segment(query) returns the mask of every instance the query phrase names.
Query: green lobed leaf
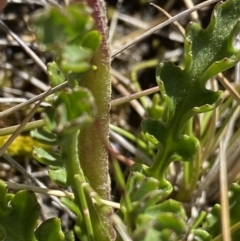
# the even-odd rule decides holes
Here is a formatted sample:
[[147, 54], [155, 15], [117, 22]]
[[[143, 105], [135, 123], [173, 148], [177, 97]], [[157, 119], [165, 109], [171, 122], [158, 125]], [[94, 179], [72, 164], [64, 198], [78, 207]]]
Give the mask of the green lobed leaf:
[[94, 100], [91, 94], [87, 89], [80, 87], [72, 89], [66, 89], [59, 94], [53, 103], [52, 106], [47, 109], [44, 115], [44, 118], [49, 131], [52, 131], [57, 134], [64, 136], [63, 140], [67, 141], [66, 140], [66, 136], [77, 131], [80, 127], [87, 123], [91, 122], [95, 114]]
[[159, 148], [165, 148], [165, 152], [167, 149], [168, 155], [168, 163], [166, 163], [166, 167], [167, 166], [173, 161], [187, 161], [192, 159], [196, 153], [197, 150], [199, 145], [198, 139], [194, 137], [190, 137], [186, 135], [176, 136], [176, 133], [174, 133], [163, 123], [157, 120], [151, 119], [147, 119], [143, 121], [142, 126], [143, 130], [149, 134], [157, 139], [159, 143]]
[[169, 199], [161, 203], [150, 207], [146, 210], [146, 214], [150, 216], [154, 217], [161, 213], [165, 213], [168, 212], [173, 213], [178, 217], [184, 220], [188, 219], [187, 218], [185, 211], [181, 203], [172, 199]]
[[[131, 199], [135, 201], [135, 200], [139, 200], [140, 197], [144, 197], [144, 195], [148, 195], [150, 191], [162, 190], [161, 191], [161, 195], [159, 195], [159, 201], [170, 194], [172, 190], [172, 188], [170, 184], [167, 180], [163, 179], [158, 179], [154, 177], [153, 176], [152, 178], [148, 172], [149, 168], [145, 165], [138, 164], [134, 164], [131, 168], [131, 173], [128, 180], [127, 185], [127, 189], [131, 196], [132, 196]], [[149, 188], [145, 188], [141, 185], [146, 182], [146, 184], [145, 185]]]
[[158, 230], [150, 226], [153, 226], [151, 225], [145, 225], [145, 227], [144, 227], [136, 233], [134, 233], [133, 238], [134, 241], [160, 241], [158, 240], [165, 241], [179, 241], [179, 239], [175, 233], [176, 232], [172, 232], [172, 230], [168, 229]]
[[148, 194], [152, 191], [157, 190], [159, 185], [159, 181], [157, 179], [149, 177], [147, 177], [141, 173], [139, 172], [132, 172], [129, 177], [129, 179], [127, 189], [130, 195], [132, 202], [138, 201], [143, 197]]
[[203, 229], [193, 229], [191, 232], [192, 235], [193, 233], [193, 241], [211, 241], [212, 239], [211, 235], [205, 230]]
[[[148, 223], [154, 222], [158, 222], [158, 216], [164, 213], [161, 209], [159, 205], [155, 204], [161, 201], [167, 196], [171, 193], [172, 189], [170, 184], [164, 180], [158, 180], [153, 177], [146, 176], [143, 165], [136, 164], [131, 167], [131, 172], [128, 179], [126, 189], [130, 198], [132, 205], [131, 210], [127, 210], [127, 204], [125, 203], [126, 199], [121, 199], [121, 207], [118, 214], [123, 220], [129, 229], [129, 232], [136, 236], [136, 240], [147, 240], [147, 239], [154, 236], [159, 237], [162, 235], [160, 232], [156, 231], [154, 225], [154, 228], [150, 227], [146, 231], [145, 229]], [[142, 232], [146, 233], [146, 237], [143, 239], [139, 239], [138, 232], [141, 233]], [[153, 208], [156, 207], [156, 210], [152, 210], [156, 214], [155, 216], [151, 214], [151, 208]], [[174, 206], [176, 208], [177, 205], [172, 205], [172, 210], [177, 211], [173, 209]], [[138, 227], [136, 230], [132, 229], [134, 227]], [[147, 233], [152, 231], [152, 234]], [[143, 236], [140, 237], [143, 238]]]
[[161, 98], [159, 93], [155, 93], [153, 96], [152, 101], [152, 106], [148, 107], [148, 112], [150, 116], [151, 117], [155, 119], [159, 119], [164, 117], [164, 115], [166, 107], [165, 103], [164, 103], [162, 98]]
[[48, 8], [41, 11], [33, 16], [32, 21], [32, 27], [36, 34], [39, 41], [42, 45], [43, 50], [44, 49], [59, 48], [67, 44], [76, 42], [77, 44], [82, 38], [82, 36], [86, 34], [93, 26], [93, 19], [90, 14], [91, 12], [90, 8], [83, 4], [73, 4], [61, 9], [54, 7]]
[[94, 30], [92, 30], [85, 34], [85, 36], [83, 38], [82, 42], [82, 46], [88, 49], [91, 49], [92, 53], [93, 56], [100, 45], [102, 40], [102, 36], [100, 35], [98, 31]]
[[61, 167], [63, 166], [63, 162], [60, 155], [57, 153], [52, 151], [48, 151], [40, 147], [34, 147], [33, 152], [32, 154], [34, 159], [41, 163], [45, 165], [49, 165]]
[[89, 62], [92, 56], [92, 52], [90, 49], [82, 47], [83, 46], [73, 45], [67, 45], [62, 47], [61, 59], [60, 64], [61, 69], [66, 72], [82, 73], [87, 71], [90, 69], [91, 65]]
[[55, 134], [45, 129], [47, 128], [41, 128], [39, 129], [35, 129], [30, 132], [30, 136], [33, 138], [38, 140], [38, 141], [47, 145], [57, 145], [57, 138]]
[[36, 227], [40, 208], [35, 195], [32, 191], [24, 190], [17, 192], [8, 203], [6, 201], [10, 198], [8, 197], [6, 198], [7, 189], [5, 184], [0, 179], [0, 194], [1, 198], [0, 207], [0, 235], [4, 238], [1, 240], [8, 241], [37, 241], [34, 234], [34, 230]]
[[52, 62], [47, 65], [47, 70], [48, 76], [51, 82], [51, 86], [53, 86], [53, 87], [58, 85], [64, 82], [66, 79], [65, 75], [60, 69], [56, 62]]
[[67, 178], [66, 169], [64, 167], [50, 166], [49, 169], [49, 176], [51, 179], [52, 180], [58, 185], [63, 187], [67, 187], [68, 186], [67, 183]]
[[207, 105], [214, 105], [216, 101], [220, 98], [220, 92], [214, 92], [205, 88], [206, 81], [218, 73], [230, 68], [236, 64], [240, 59], [240, 54], [238, 50], [234, 48], [233, 43], [235, 35], [239, 32], [240, 28], [239, 22], [240, 14], [240, 7], [239, 0], [229, 0], [224, 3], [219, 3], [214, 10], [210, 23], [206, 29], [201, 29], [199, 25], [195, 23], [190, 24], [186, 29], [185, 46], [185, 65], [184, 70], [170, 63], [165, 63], [160, 65], [157, 71], [157, 78], [163, 86], [159, 88], [163, 90], [163, 97], [169, 99], [167, 102], [171, 102], [170, 109], [170, 116], [174, 116], [173, 121], [178, 121], [180, 130], [188, 118], [194, 114], [194, 107], [201, 107]]
[[192, 23], [187, 27], [184, 45], [185, 49], [184, 58], [185, 67], [181, 68], [169, 62], [160, 64], [157, 69], [156, 76], [160, 91], [168, 106], [168, 110], [169, 114], [167, 122], [153, 119], [147, 119], [142, 122], [143, 131], [155, 137], [159, 142], [157, 145], [159, 149], [154, 164], [148, 169], [148, 174], [163, 179], [165, 171], [171, 162], [176, 160], [187, 161], [193, 160], [198, 148], [198, 139], [184, 135], [183, 130], [186, 123], [193, 115], [211, 110], [221, 103], [222, 94], [219, 90], [215, 92], [205, 88], [207, 80], [218, 73], [234, 66], [240, 59], [240, 52], [233, 46], [234, 38], [239, 32], [240, 28], [239, 18], [240, 20], [240, 0], [229, 0], [223, 3], [219, 3], [214, 10], [210, 23], [206, 29], [202, 29], [198, 24]]
[[[148, 207], [143, 214], [139, 215], [136, 220], [137, 229], [135, 230], [136, 234], [140, 230], [147, 226], [151, 229], [145, 231], [147, 237], [152, 237], [152, 240], [179, 240], [184, 234], [186, 230], [186, 223], [187, 217], [181, 203], [171, 199], [169, 199], [159, 204], [152, 206]], [[161, 237], [163, 239], [157, 239], [157, 237]], [[153, 229], [155, 230], [153, 233]], [[170, 238], [172, 235], [172, 239]]]
[[36, 229], [35, 234], [38, 241], [65, 241], [65, 236], [61, 229], [61, 222], [59, 218], [52, 218], [45, 221]]
[[176, 214], [171, 212], [158, 212], [156, 215], [152, 216], [150, 214], [150, 216], [146, 213], [139, 215], [136, 221], [137, 225], [137, 227], [133, 233], [134, 240], [149, 240], [153, 241], [164, 240], [168, 241], [169, 240], [173, 240], [177, 241], [182, 238], [186, 231], [186, 215], [183, 219]]
[[90, 8], [83, 4], [72, 4], [62, 9], [55, 7], [49, 8], [35, 15], [32, 19], [32, 27], [36, 35], [44, 50], [55, 50], [55, 62], [48, 64], [48, 74], [51, 81], [54, 86], [66, 80], [65, 74], [74, 72], [75, 73], [84, 73], [95, 67], [90, 65], [90, 61], [101, 43], [102, 38], [99, 32], [95, 30], [92, 30], [94, 24]]
[[[229, 196], [230, 226], [232, 226], [240, 221], [239, 215], [240, 211], [240, 185], [236, 183], [235, 183], [233, 184], [232, 184], [229, 192]], [[221, 234], [221, 206], [217, 203], [212, 209], [210, 213], [207, 216], [205, 226], [206, 230], [211, 234], [213, 238]], [[234, 241], [238, 241], [240, 238], [240, 228], [237, 229], [236, 228], [232, 234], [232, 240]]]

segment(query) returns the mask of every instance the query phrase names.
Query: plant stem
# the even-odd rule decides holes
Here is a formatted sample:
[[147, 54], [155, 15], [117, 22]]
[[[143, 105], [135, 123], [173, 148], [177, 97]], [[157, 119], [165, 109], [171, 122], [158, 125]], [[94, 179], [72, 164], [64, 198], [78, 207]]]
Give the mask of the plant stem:
[[79, 136], [79, 153], [81, 166], [85, 175], [88, 179], [92, 187], [97, 191], [101, 198], [108, 199], [110, 198], [109, 194], [110, 190], [108, 174], [108, 154], [106, 144], [108, 144], [109, 130], [109, 116], [111, 87], [110, 72], [110, 64], [109, 51], [107, 42], [105, 10], [103, 5], [103, 1], [91, 0], [86, 0], [88, 6], [92, 8], [97, 30], [102, 34], [102, 43], [91, 61], [93, 65], [97, 65], [97, 70], [91, 71], [85, 76], [81, 82], [82, 85], [90, 90], [94, 96], [97, 107], [98, 114], [95, 122], [81, 129], [81, 132]]
[[81, 184], [83, 177], [80, 175], [75, 175], [74, 177], [75, 183], [76, 189], [77, 187], [75, 194], [75, 198], [78, 197], [79, 201], [80, 199], [81, 205], [82, 213], [88, 236], [89, 241], [95, 241], [94, 234], [94, 233], [90, 216], [88, 208], [88, 206], [85, 194]]
[[[110, 200], [110, 180], [108, 171], [109, 167], [108, 153], [107, 148], [109, 141], [109, 116], [111, 92], [110, 58], [108, 41], [107, 22], [105, 8], [105, 4], [103, 0], [85, 0], [86, 4], [93, 9], [92, 17], [95, 19], [95, 26], [102, 36], [102, 42], [90, 63], [97, 66], [97, 70], [91, 71], [85, 76], [81, 82], [82, 85], [90, 90], [94, 96], [98, 114], [97, 113], [96, 121], [81, 129], [81, 132], [79, 136], [79, 155], [82, 169], [92, 188], [98, 193], [100, 197], [106, 200]], [[109, 220], [103, 215], [101, 215], [113, 238], [115, 236]]]
[[66, 168], [67, 176], [67, 184], [73, 188], [73, 190], [75, 186], [74, 175], [79, 174], [80, 174], [83, 176], [84, 176], [82, 171], [80, 165], [78, 154], [78, 145], [77, 147], [78, 140], [78, 136], [79, 132], [76, 132], [69, 136], [61, 145], [62, 152], [64, 163], [64, 167]]
[[[78, 132], [71, 134], [61, 145], [62, 153], [64, 162], [64, 166], [66, 169], [67, 177], [67, 181], [68, 185], [72, 188], [74, 194], [74, 198], [76, 203], [78, 207], [81, 212], [83, 218], [89, 241], [95, 241], [94, 234], [94, 232], [92, 224], [94, 224], [91, 219], [91, 212], [88, 208], [88, 205], [86, 197], [83, 189], [81, 185], [81, 182], [85, 181], [85, 178], [81, 168], [80, 165], [78, 154], [78, 142], [79, 130]], [[100, 237], [99, 240], [101, 240]]]

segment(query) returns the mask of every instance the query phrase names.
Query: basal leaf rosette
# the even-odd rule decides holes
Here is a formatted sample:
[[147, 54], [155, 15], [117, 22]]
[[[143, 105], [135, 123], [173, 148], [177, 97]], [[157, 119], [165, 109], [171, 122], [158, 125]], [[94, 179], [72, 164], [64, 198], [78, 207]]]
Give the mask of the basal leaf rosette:
[[[166, 212], [162, 217], [160, 212], [160, 206], [156, 204], [163, 200], [171, 193], [172, 189], [171, 186], [168, 182], [160, 181], [153, 177], [146, 176], [144, 168], [147, 168], [147, 166], [136, 164], [132, 166], [130, 175], [129, 176], [126, 188], [126, 196], [130, 197], [131, 203], [131, 209], [127, 204], [125, 199], [121, 199], [121, 207], [118, 213], [122, 218], [125, 224], [128, 228], [129, 233], [134, 237], [133, 240], [143, 240], [150, 235], [152, 237], [150, 228], [153, 232], [157, 232], [159, 236], [163, 235], [162, 230], [164, 229], [159, 223], [163, 216], [165, 220], [165, 214], [168, 216]], [[152, 215], [151, 210], [157, 205], [159, 208], [152, 211], [160, 215]], [[170, 218], [173, 222], [174, 218], [174, 215], [170, 214]], [[148, 209], [150, 211], [149, 216], [147, 213]], [[175, 227], [179, 227], [179, 224], [176, 224]], [[169, 227], [169, 231], [172, 227], [170, 224]], [[141, 238], [138, 236], [142, 232]], [[158, 210], [158, 213], [155, 211]]]
[[185, 233], [187, 228], [186, 223], [187, 217], [184, 209], [181, 203], [171, 199], [169, 199], [161, 203], [147, 208], [144, 213], [140, 214], [137, 218], [135, 222], [137, 227], [133, 234], [134, 240], [150, 240], [148, 241], [155, 240], [176, 240], [176, 241], [181, 239]]

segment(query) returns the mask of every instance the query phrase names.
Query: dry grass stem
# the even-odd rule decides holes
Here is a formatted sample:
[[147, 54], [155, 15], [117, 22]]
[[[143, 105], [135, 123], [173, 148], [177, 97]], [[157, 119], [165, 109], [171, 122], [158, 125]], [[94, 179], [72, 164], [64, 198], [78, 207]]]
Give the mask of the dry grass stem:
[[112, 52], [111, 57], [113, 58], [122, 52], [126, 49], [137, 43], [142, 40], [159, 30], [168, 25], [185, 17], [191, 13], [205, 7], [214, 3], [218, 2], [220, 0], [209, 0], [195, 6], [192, 8], [184, 11], [160, 24], [147, 31], [141, 35], [136, 37], [136, 38], [131, 41], [130, 41], [119, 49]]

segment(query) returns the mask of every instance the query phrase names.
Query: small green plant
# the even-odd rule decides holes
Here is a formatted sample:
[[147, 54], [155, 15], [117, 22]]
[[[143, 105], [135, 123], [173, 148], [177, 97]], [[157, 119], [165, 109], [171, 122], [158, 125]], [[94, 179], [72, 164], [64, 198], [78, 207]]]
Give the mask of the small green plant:
[[[61, 187], [72, 187], [73, 198], [62, 198], [61, 200], [76, 216], [75, 228], [65, 234], [61, 229], [61, 224], [58, 218], [48, 220], [37, 226], [40, 207], [33, 192], [24, 190], [14, 194], [7, 193], [7, 186], [0, 181], [0, 240], [10, 241], [21, 240], [74, 241], [76, 236], [82, 241], [134, 240], [139, 241], [170, 241], [185, 240], [191, 235], [193, 240], [202, 241], [221, 240], [220, 217], [221, 206], [215, 205], [209, 214], [202, 212], [198, 220], [189, 227], [187, 214], [180, 200], [188, 201], [194, 191], [200, 174], [199, 165], [192, 165], [188, 163], [198, 162], [197, 155], [200, 141], [193, 135], [191, 118], [195, 115], [215, 109], [221, 102], [222, 92], [206, 89], [206, 82], [217, 74], [234, 66], [240, 59], [240, 52], [233, 46], [234, 39], [240, 30], [240, 0], [228, 0], [224, 3], [219, 3], [214, 10], [210, 23], [206, 29], [201, 29], [198, 24], [192, 23], [187, 27], [184, 45], [184, 67], [181, 68], [171, 63], [160, 63], [155, 74], [161, 95], [167, 106], [168, 115], [166, 123], [158, 119], [145, 119], [142, 123], [142, 128], [147, 140], [157, 147], [158, 151], [151, 166], [140, 164], [133, 164], [126, 184], [115, 157], [111, 158], [117, 184], [122, 192], [119, 209], [116, 214], [102, 199], [110, 200], [110, 183], [108, 174], [109, 152], [108, 141], [110, 93], [110, 60], [104, 11], [101, 1], [89, 1], [85, 4], [71, 5], [65, 8], [50, 8], [34, 17], [32, 26], [43, 50], [52, 52], [55, 60], [48, 64], [48, 74], [53, 87], [67, 81], [67, 87], [48, 98], [52, 106], [47, 108], [43, 115], [45, 126], [41, 129], [32, 131], [31, 136], [50, 147], [58, 145], [58, 151], [36, 147], [33, 152], [34, 158], [49, 167], [49, 177]], [[168, 167], [174, 161], [186, 162], [192, 171], [187, 178], [188, 182], [184, 189], [186, 196], [179, 195], [177, 199], [169, 198], [173, 189], [171, 184], [166, 178]], [[239, 184], [234, 184], [229, 194], [232, 239], [237, 241], [239, 236], [239, 218], [237, 214], [240, 206], [239, 199]]]
[[[161, 63], [157, 69], [157, 76], [156, 76], [160, 91], [168, 106], [168, 120], [165, 124], [161, 121], [153, 119], [148, 119], [144, 120], [142, 125], [144, 131], [154, 137], [159, 150], [152, 167], [145, 169], [145, 173], [149, 176], [156, 177], [163, 185], [167, 185], [164, 175], [169, 164], [174, 161], [192, 161], [196, 154], [198, 147], [198, 141], [195, 137], [187, 135], [185, 127], [192, 116], [198, 113], [209, 111], [219, 105], [221, 98], [221, 91], [216, 92], [206, 89], [206, 82], [216, 74], [232, 67], [239, 61], [239, 51], [235, 50], [233, 46], [234, 38], [239, 31], [239, 27], [238, 4], [233, 1], [230, 1], [222, 5], [220, 3], [214, 10], [209, 26], [204, 30], [200, 28], [198, 24], [191, 23], [186, 30], [184, 60], [184, 68], [181, 68], [171, 63]], [[236, 6], [233, 11], [230, 6]], [[231, 14], [228, 13], [229, 9], [231, 9]]]

